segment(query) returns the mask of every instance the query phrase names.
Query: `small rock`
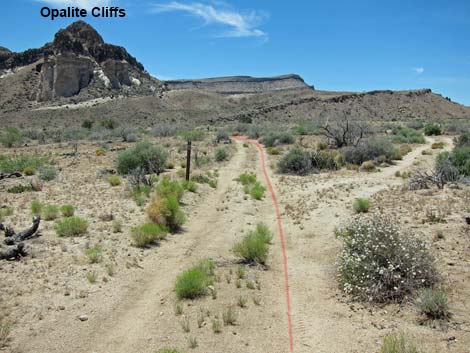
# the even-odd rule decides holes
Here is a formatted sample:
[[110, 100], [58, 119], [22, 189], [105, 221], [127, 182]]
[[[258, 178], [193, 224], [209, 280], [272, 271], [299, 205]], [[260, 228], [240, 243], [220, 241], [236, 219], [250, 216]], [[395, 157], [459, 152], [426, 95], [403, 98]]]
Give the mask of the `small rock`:
[[80, 317], [79, 315], [79, 320], [83, 322], [88, 320], [88, 316], [86, 315], [81, 315]]
[[65, 310], [65, 306], [61, 305], [60, 307], [59, 305], [59, 310]]

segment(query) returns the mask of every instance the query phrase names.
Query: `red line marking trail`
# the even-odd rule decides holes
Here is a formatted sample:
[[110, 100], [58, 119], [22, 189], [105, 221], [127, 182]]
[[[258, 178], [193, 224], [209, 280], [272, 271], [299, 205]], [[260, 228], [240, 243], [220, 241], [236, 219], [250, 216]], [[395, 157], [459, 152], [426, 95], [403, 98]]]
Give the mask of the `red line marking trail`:
[[285, 288], [287, 308], [288, 330], [289, 334], [289, 338], [290, 352], [293, 352], [293, 335], [292, 328], [291, 311], [291, 307], [289, 287], [289, 283], [288, 268], [286, 251], [285, 244], [285, 238], [282, 223], [280, 209], [277, 199], [277, 197], [272, 186], [271, 181], [268, 174], [266, 166], [264, 149], [258, 142], [241, 136], [233, 136], [234, 139], [247, 142], [256, 146], [260, 154], [261, 164], [266, 183], [272, 199], [274, 206], [276, 214], [277, 222], [281, 244], [283, 257], [284, 276], [285, 284]]

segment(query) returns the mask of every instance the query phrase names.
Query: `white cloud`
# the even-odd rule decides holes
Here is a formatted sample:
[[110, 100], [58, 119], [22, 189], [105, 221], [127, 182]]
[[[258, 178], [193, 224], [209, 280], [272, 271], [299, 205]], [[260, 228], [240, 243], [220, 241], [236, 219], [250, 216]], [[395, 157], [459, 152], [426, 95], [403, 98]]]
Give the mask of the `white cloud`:
[[35, 0], [37, 1], [50, 4], [50, 5], [63, 7], [72, 6], [73, 6], [89, 10], [95, 7], [107, 6], [111, 4], [112, 0]]
[[205, 24], [219, 24], [227, 26], [231, 29], [219, 36], [224, 37], [265, 37], [267, 34], [256, 27], [267, 17], [267, 15], [256, 11], [252, 11], [244, 13], [238, 12], [223, 3], [218, 3], [222, 8], [216, 8], [213, 6], [200, 3], [184, 4], [173, 0], [172, 2], [164, 4], [154, 4], [153, 7], [152, 12], [157, 13], [176, 11], [180, 11], [189, 13], [204, 20]]
[[424, 68], [422, 67], [419, 67], [412, 69], [419, 75], [423, 73], [424, 73]]

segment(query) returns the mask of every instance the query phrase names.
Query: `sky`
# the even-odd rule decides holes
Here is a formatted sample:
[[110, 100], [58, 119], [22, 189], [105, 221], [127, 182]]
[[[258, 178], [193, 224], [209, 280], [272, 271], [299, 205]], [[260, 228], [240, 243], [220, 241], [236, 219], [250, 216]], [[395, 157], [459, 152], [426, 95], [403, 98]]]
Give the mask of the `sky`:
[[40, 46], [52, 40], [55, 33], [77, 19], [45, 19], [39, 15], [42, 7], [60, 8], [76, 6], [89, 9], [95, 6], [118, 6], [126, 10], [126, 17], [113, 19], [86, 17], [86, 21], [96, 28], [106, 42], [123, 46], [144, 65], [151, 74], [161, 79], [194, 78], [238, 75], [269, 76], [292, 73], [299, 74], [309, 84], [320, 90], [365, 91], [380, 89], [395, 90], [429, 88], [460, 103], [470, 106], [470, 0], [401, 0], [389, 1], [367, 0], [345, 1], [293, 0], [289, 1], [247, 0], [205, 1], [167, 0], [3, 0], [0, 15], [0, 45], [16, 52]]

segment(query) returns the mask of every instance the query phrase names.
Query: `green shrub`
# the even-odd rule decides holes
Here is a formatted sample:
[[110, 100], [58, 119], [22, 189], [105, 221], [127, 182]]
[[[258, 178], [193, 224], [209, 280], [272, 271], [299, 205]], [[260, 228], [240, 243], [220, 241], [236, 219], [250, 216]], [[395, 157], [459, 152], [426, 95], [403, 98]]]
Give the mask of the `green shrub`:
[[101, 148], [98, 148], [95, 152], [96, 155], [98, 156], [102, 156], [106, 155], [107, 152], [105, 148], [99, 147]]
[[204, 134], [201, 130], [197, 130], [196, 129], [192, 130], [189, 130], [181, 132], [180, 134], [183, 139], [187, 141], [199, 141], [203, 140], [204, 136]]
[[30, 207], [31, 213], [33, 216], [37, 216], [41, 215], [43, 208], [43, 204], [36, 200], [34, 200], [30, 203]]
[[134, 146], [134, 147], [120, 153], [117, 159], [117, 171], [121, 174], [129, 174], [136, 169], [140, 168], [147, 174], [153, 174], [151, 173], [159, 174], [164, 171], [164, 170], [168, 156], [167, 152], [163, 151], [159, 146], [155, 146], [148, 142], [140, 142]]
[[249, 193], [252, 198], [257, 200], [261, 200], [264, 196], [264, 194], [266, 190], [267, 189], [258, 182], [255, 182], [251, 187]]
[[80, 217], [75, 216], [69, 217], [63, 219], [56, 222], [54, 226], [56, 233], [61, 237], [70, 237], [79, 236], [85, 234], [87, 230], [88, 226], [88, 222]]
[[39, 169], [39, 178], [42, 180], [47, 181], [51, 181], [55, 179], [57, 175], [57, 171], [55, 167], [51, 166], [44, 166]]
[[18, 129], [14, 128], [7, 128], [5, 132], [0, 135], [0, 143], [5, 146], [5, 147], [10, 148], [19, 143], [22, 141], [22, 135], [20, 131]]
[[284, 133], [270, 133], [261, 140], [262, 143], [267, 147], [273, 147], [278, 145], [287, 144], [291, 144], [295, 142], [293, 135], [292, 134], [283, 132]]
[[109, 185], [113, 187], [121, 185], [121, 178], [117, 175], [110, 175], [108, 178]]
[[244, 262], [251, 263], [256, 263], [265, 264], [266, 262], [269, 251], [269, 244], [271, 241], [272, 237], [271, 233], [267, 227], [263, 224], [259, 224], [255, 230], [250, 232], [238, 243], [234, 246], [233, 250], [236, 255], [242, 258]]
[[16, 194], [20, 194], [24, 192], [33, 191], [33, 188], [30, 186], [32, 185], [17, 185], [7, 189], [8, 194], [9, 193]]
[[67, 204], [65, 205], [63, 205], [60, 209], [61, 212], [64, 217], [72, 217], [74, 215], [75, 211], [75, 210], [74, 206]]
[[297, 147], [291, 149], [288, 153], [284, 155], [278, 163], [278, 169], [280, 173], [283, 173], [299, 175], [305, 175], [309, 173], [313, 168], [312, 161], [308, 152], [301, 149]]
[[358, 217], [340, 229], [336, 230], [336, 236], [342, 240], [344, 244], [338, 263], [339, 282], [343, 291], [361, 300], [378, 302], [399, 301], [417, 289], [430, 286], [437, 282], [438, 278], [433, 259], [426, 248], [424, 243], [416, 236], [403, 234], [394, 221], [381, 215], [374, 215], [370, 217]]
[[103, 257], [103, 249], [101, 245], [95, 245], [95, 246], [85, 249], [85, 253], [88, 259], [90, 264], [100, 263], [102, 261]]
[[397, 143], [413, 143], [420, 144], [425, 143], [425, 139], [422, 133], [416, 130], [403, 126], [396, 126], [391, 130], [393, 130], [394, 138], [393, 136], [393, 141]]
[[228, 154], [225, 148], [217, 148], [215, 152], [215, 160], [219, 162], [220, 162], [228, 160]]
[[93, 126], [93, 121], [86, 119], [82, 122], [82, 123], [81, 127], [85, 129], [91, 130]]
[[254, 173], [250, 173], [246, 172], [239, 175], [238, 181], [240, 181], [243, 186], [244, 186], [255, 183], [257, 180], [256, 176]]
[[437, 135], [441, 135], [441, 129], [439, 125], [432, 123], [427, 123], [424, 128], [424, 132], [426, 136]]
[[180, 210], [180, 206], [178, 201], [175, 196], [169, 196], [165, 198], [161, 198], [157, 197], [151, 201], [146, 210], [147, 216], [155, 223], [169, 228], [173, 232], [179, 230], [186, 220], [184, 213]]
[[229, 131], [228, 131], [224, 129], [219, 129], [216, 136], [216, 142], [219, 143], [222, 141], [226, 141], [230, 142], [230, 135]]
[[470, 132], [468, 132], [461, 135], [456, 139], [455, 140], [455, 147], [459, 148], [462, 147], [470, 147]]
[[105, 119], [100, 121], [100, 125], [105, 128], [111, 130], [115, 129], [119, 124], [115, 121], [112, 119]]
[[47, 205], [43, 207], [42, 214], [42, 218], [47, 221], [48, 221], [54, 220], [59, 217], [59, 207], [55, 205]]
[[370, 203], [369, 199], [362, 198], [358, 198], [354, 201], [353, 206], [353, 207], [356, 213], [366, 213], [368, 212], [370, 207]]
[[168, 231], [163, 227], [154, 223], [148, 223], [134, 228], [132, 230], [131, 236], [135, 246], [142, 248], [148, 247], [148, 246], [153, 244], [160, 240], [164, 239]]
[[398, 151], [390, 141], [386, 139], [372, 139], [360, 145], [344, 148], [343, 150], [344, 160], [348, 163], [359, 165], [366, 161], [373, 160], [377, 159], [382, 156], [386, 159], [382, 162], [390, 161], [396, 157]]
[[197, 266], [186, 270], [181, 274], [177, 278], [175, 285], [175, 289], [178, 299], [194, 299], [203, 296], [207, 294], [207, 288], [212, 282], [211, 276], [202, 268], [199, 266]]
[[469, 176], [470, 176], [470, 146], [465, 146], [463, 147], [459, 147], [454, 149], [451, 154], [450, 157], [450, 161], [454, 167], [456, 167], [462, 175]]
[[27, 168], [33, 168], [37, 170], [48, 163], [47, 157], [36, 155], [21, 154], [14, 157], [0, 156], [0, 172], [10, 173], [23, 171]]
[[184, 353], [184, 352], [179, 350], [175, 348], [163, 348], [159, 350], [155, 353]]
[[387, 335], [384, 339], [384, 341], [379, 353], [421, 353], [414, 344], [414, 343], [409, 340], [403, 333], [394, 333]]
[[12, 324], [8, 321], [2, 318], [0, 318], [0, 349], [2, 349], [8, 342], [9, 338], [12, 328]]
[[450, 318], [451, 314], [449, 310], [448, 299], [446, 292], [440, 289], [424, 288], [426, 289], [421, 290], [416, 301], [416, 305], [421, 314], [423, 314], [426, 318], [434, 320], [446, 320]]
[[13, 213], [13, 209], [9, 207], [3, 207], [5, 208], [0, 208], [0, 223], [4, 222], [4, 219], [7, 217], [12, 215]]
[[174, 196], [178, 201], [180, 200], [184, 193], [184, 188], [181, 183], [177, 181], [173, 181], [166, 177], [161, 180], [159, 184], [157, 185], [155, 190], [157, 195], [161, 198], [165, 198], [170, 196]]
[[197, 192], [197, 185], [194, 181], [190, 180], [189, 181], [185, 180], [181, 182], [181, 184], [184, 190], [186, 190], [194, 193]]

